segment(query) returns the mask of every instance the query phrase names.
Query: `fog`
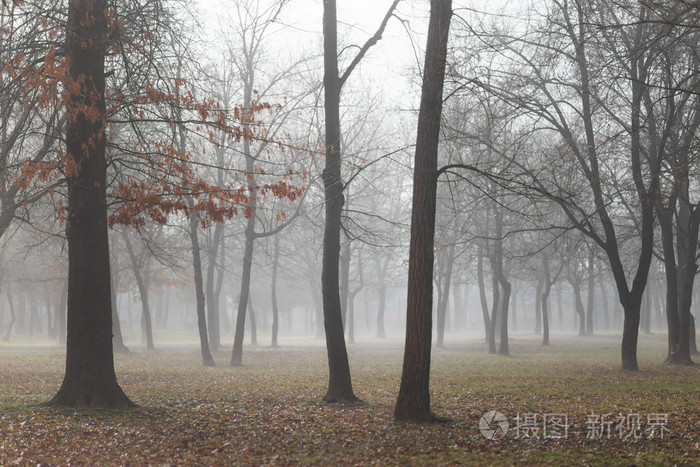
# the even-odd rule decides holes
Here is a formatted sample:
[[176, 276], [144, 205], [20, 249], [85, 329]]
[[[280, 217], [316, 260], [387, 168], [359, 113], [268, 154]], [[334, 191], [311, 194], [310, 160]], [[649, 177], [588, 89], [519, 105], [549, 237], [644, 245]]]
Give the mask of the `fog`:
[[[0, 407], [45, 403], [52, 409], [148, 409], [124, 421], [98, 415], [100, 435], [148, 432], [167, 443], [117, 458], [112, 445], [101, 462], [171, 463], [370, 463], [387, 453], [386, 463], [471, 463], [482, 450], [487, 463], [551, 463], [548, 444], [536, 444], [533, 456], [510, 438], [514, 458], [490, 442], [507, 437], [509, 416], [521, 426], [521, 413], [555, 415], [566, 456], [579, 452], [568, 427], [589, 425], [587, 441], [603, 439], [590, 425], [617, 411], [620, 440], [640, 439], [628, 416], [642, 412], [636, 400], [697, 392], [698, 240], [700, 221], [700, 73], [697, 2], [625, 1], [356, 1], [264, 0], [41, 0], [0, 5], [0, 291]], [[675, 407], [666, 400], [649, 405], [644, 453], [617, 446], [620, 461], [682, 463], [694, 455], [651, 438], [682, 428], [668, 413], [686, 410], [690, 427], [700, 419], [696, 406]], [[30, 430], [12, 413], [7, 436], [0, 425], [0, 445], [13, 443], [0, 462], [100, 463], [39, 447], [24, 459], [27, 432], [45, 433], [44, 420]], [[438, 458], [404, 421], [437, 430]], [[218, 427], [246, 426], [252, 438], [226, 442]], [[480, 435], [472, 436], [458, 423], [479, 412]], [[209, 431], [177, 438], [194, 417]], [[274, 457], [279, 433], [291, 436], [281, 458]], [[600, 448], [588, 443], [584, 462], [597, 463]], [[581, 394], [578, 389], [602, 384], [601, 376], [616, 385]], [[342, 447], [316, 428], [344, 434]], [[161, 435], [162, 407], [175, 407]], [[297, 447], [307, 437], [323, 447]], [[697, 432], [683, 445], [698, 448]], [[522, 388], [511, 381], [531, 377]], [[59, 422], [65, 413], [46, 411]]]

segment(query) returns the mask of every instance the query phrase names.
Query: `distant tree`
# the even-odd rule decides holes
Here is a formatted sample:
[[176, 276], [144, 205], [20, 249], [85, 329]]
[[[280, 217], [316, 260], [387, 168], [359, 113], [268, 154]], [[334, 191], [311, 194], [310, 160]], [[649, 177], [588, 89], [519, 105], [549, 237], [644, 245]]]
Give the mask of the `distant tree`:
[[394, 412], [395, 420], [419, 422], [431, 421], [429, 382], [432, 330], [432, 318], [434, 251], [437, 181], [438, 147], [443, 99], [443, 90], [446, 62], [448, 34], [452, 13], [452, 0], [431, 0], [430, 15], [416, 145], [409, 262], [406, 336], [401, 384]]

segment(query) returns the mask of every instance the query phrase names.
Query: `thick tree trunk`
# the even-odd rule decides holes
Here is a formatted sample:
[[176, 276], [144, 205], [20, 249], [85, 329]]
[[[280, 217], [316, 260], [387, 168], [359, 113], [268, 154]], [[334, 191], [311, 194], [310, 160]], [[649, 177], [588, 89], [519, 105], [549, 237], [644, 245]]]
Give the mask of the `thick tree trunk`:
[[49, 404], [55, 406], [112, 408], [125, 408], [134, 406], [117, 383], [113, 362], [111, 289], [106, 201], [105, 115], [104, 37], [107, 31], [105, 0], [81, 1], [69, 0], [66, 55], [69, 59], [69, 79], [81, 88], [69, 96], [69, 115], [66, 139], [67, 154], [79, 165], [78, 172], [68, 176], [68, 214], [66, 232], [69, 255], [66, 370], [62, 386]]
[[325, 167], [322, 174], [325, 198], [325, 220], [321, 282], [322, 286], [323, 313], [329, 368], [329, 376], [328, 389], [322, 400], [329, 402], [355, 402], [359, 399], [354, 395], [347, 352], [344, 335], [339, 284], [339, 268], [341, 215], [344, 202], [343, 185], [341, 174], [341, 133], [339, 112], [341, 84], [338, 68], [336, 0], [325, 0], [324, 5], [323, 25], [324, 47]]
[[430, 393], [429, 388], [432, 327], [432, 281], [434, 262], [434, 246], [437, 176], [438, 148], [449, 25], [452, 15], [451, 0], [431, 0], [431, 7], [417, 136], [414, 176], [408, 282], [407, 317], [405, 349], [401, 383], [394, 413], [396, 420], [422, 422], [434, 420], [430, 408]]
[[[62, 284], [61, 290], [62, 289], [59, 301], [57, 317], [57, 336], [59, 345], [64, 345], [66, 342], [66, 325], [68, 278], [66, 277]], [[121, 337], [121, 330], [118, 316], [116, 316], [116, 333], [114, 323], [116, 312], [116, 301], [112, 298], [112, 309], [113, 331], [113, 346], [115, 352], [124, 352], [126, 348]], [[110, 296], [114, 297], [115, 292], [112, 288]]]

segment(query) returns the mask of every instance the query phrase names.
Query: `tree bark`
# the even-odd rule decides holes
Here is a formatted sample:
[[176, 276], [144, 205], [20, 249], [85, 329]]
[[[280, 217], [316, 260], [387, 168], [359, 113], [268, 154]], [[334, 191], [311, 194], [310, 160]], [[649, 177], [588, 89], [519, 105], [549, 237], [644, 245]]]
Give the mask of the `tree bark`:
[[401, 383], [394, 413], [395, 419], [399, 421], [426, 422], [434, 419], [430, 409], [430, 393], [429, 389], [432, 324], [432, 280], [434, 264], [434, 244], [437, 180], [438, 147], [449, 27], [452, 14], [451, 0], [431, 0], [431, 6], [417, 135], [414, 176], [408, 282], [407, 317], [405, 349]]
[[325, 220], [321, 282], [322, 286], [323, 313], [329, 368], [328, 390], [322, 399], [327, 402], [355, 402], [359, 399], [354, 395], [347, 352], [344, 335], [339, 284], [339, 270], [341, 215], [344, 202], [343, 185], [341, 174], [341, 156], [340, 99], [341, 83], [338, 69], [336, 0], [325, 0], [324, 5], [323, 26], [324, 48], [325, 167], [322, 174], [325, 198]]
[[112, 334], [111, 290], [106, 199], [105, 129], [106, 121], [105, 101], [104, 42], [108, 30], [105, 16], [106, 0], [81, 1], [69, 0], [66, 53], [69, 60], [68, 74], [70, 81], [81, 88], [69, 95], [66, 143], [67, 154], [78, 164], [77, 171], [67, 176], [68, 188], [68, 215], [66, 226], [69, 262], [68, 285], [66, 367], [64, 379], [60, 389], [48, 404], [54, 406], [108, 408], [126, 408], [134, 406], [118, 384], [114, 369]]

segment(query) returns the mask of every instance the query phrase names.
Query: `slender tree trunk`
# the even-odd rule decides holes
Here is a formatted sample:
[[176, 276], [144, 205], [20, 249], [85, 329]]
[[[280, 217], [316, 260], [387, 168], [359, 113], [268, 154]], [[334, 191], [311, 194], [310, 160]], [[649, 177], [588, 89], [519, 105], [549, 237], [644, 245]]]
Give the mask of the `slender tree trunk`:
[[255, 310], [253, 306], [252, 298], [249, 293], [247, 311], [250, 322], [250, 338], [252, 346], [258, 346], [257, 339], [257, 326], [256, 315]]
[[212, 351], [218, 350], [221, 346], [220, 341], [220, 318], [218, 298], [216, 292], [216, 279], [217, 265], [221, 241], [223, 234], [223, 223], [216, 223], [210, 249], [209, 248], [208, 257], [206, 283], [206, 296], [209, 343]]
[[542, 345], [550, 345], [549, 334], [549, 324], [548, 301], [551, 290], [552, 281], [550, 272], [549, 259], [546, 253], [541, 255], [542, 259], [544, 280], [544, 285], [541, 296], [542, 314], [543, 334]]
[[431, 7], [417, 136], [414, 176], [408, 282], [407, 317], [405, 349], [401, 383], [394, 413], [396, 420], [422, 422], [434, 420], [430, 408], [430, 393], [429, 389], [432, 324], [432, 281], [434, 262], [434, 243], [437, 179], [438, 146], [442, 108], [442, 100], [449, 26], [452, 14], [451, 0], [431, 0]]
[[252, 263], [254, 244], [254, 233], [255, 217], [251, 216], [247, 221], [245, 233], [245, 241], [242, 270], [241, 279], [241, 286], [240, 290], [232, 355], [230, 365], [233, 366], [242, 366], [242, 354], [247, 308], [249, 301], [251, 276], [252, 270]]
[[336, 0], [325, 0], [324, 5], [323, 25], [324, 43], [324, 75], [325, 141], [325, 167], [322, 174], [325, 198], [325, 221], [322, 266], [322, 291], [324, 322], [329, 368], [329, 376], [328, 389], [322, 400], [329, 402], [354, 402], [359, 399], [354, 395], [344, 334], [339, 285], [340, 238], [341, 217], [344, 201], [343, 191], [344, 187], [341, 175], [341, 156], [340, 99], [341, 83], [338, 68]]
[[437, 321], [437, 348], [444, 348], [444, 337], [447, 311], [454, 259], [454, 253], [455, 247], [453, 243], [443, 255], [444, 265], [444, 270], [442, 271], [443, 281], [438, 300]]
[[192, 247], [194, 277], [196, 300], [196, 307], [198, 330], [200, 341], [200, 347], [204, 366], [216, 366], [212, 356], [208, 339], [205, 305], [205, 297], [203, 285], [203, 279], [201, 259], [201, 253], [198, 235], [198, 222], [196, 216], [192, 211], [193, 203], [191, 196], [187, 196], [187, 202], [191, 212], [189, 222], [189, 234]]
[[580, 286], [577, 279], [575, 278], [572, 280], [570, 280], [573, 290], [575, 303], [575, 309], [577, 314], [579, 318], [579, 323], [578, 332], [579, 336], [585, 336], [585, 309], [581, 297], [581, 293]]
[[604, 329], [607, 333], [610, 329], [610, 314], [608, 296], [607, 287], [604, 282], [605, 281], [600, 281], [600, 287], [603, 313]]
[[539, 335], [542, 331], [542, 306], [541, 299], [543, 287], [543, 282], [541, 277], [537, 274], [537, 279], [535, 301], [535, 333]]
[[595, 294], [595, 253], [591, 247], [589, 252], [588, 265], [588, 288], [587, 293], [586, 316], [586, 324], [585, 335], [593, 335], [593, 321]]
[[376, 261], [378, 276], [378, 299], [377, 322], [377, 337], [384, 340], [386, 336], [384, 319], [386, 304], [386, 281], [385, 277], [389, 259], [385, 257], [383, 265], [380, 258], [377, 255]]
[[489, 337], [488, 335], [489, 353], [492, 354], [497, 353], [496, 340], [496, 330], [498, 322], [498, 314], [501, 304], [500, 286], [497, 275], [495, 272], [495, 261], [491, 258], [492, 271], [494, 271], [492, 274], [492, 305], [491, 316], [489, 322]]
[[104, 93], [105, 85], [104, 62], [104, 37], [107, 31], [105, 0], [81, 1], [69, 0], [66, 55], [69, 59], [68, 75], [70, 80], [82, 89], [69, 95], [66, 143], [67, 154], [80, 165], [77, 173], [68, 177], [68, 214], [66, 232], [69, 255], [66, 368], [63, 384], [49, 404], [55, 406], [112, 408], [126, 408], [134, 405], [124, 393], [117, 382], [113, 360], [111, 290], [106, 200], [105, 124], [106, 116]]
[[141, 301], [142, 307], [142, 327], [144, 331], [142, 334], [145, 335], [146, 339], [147, 349], [152, 350], [154, 349], [151, 315], [149, 306], [148, 293], [148, 289], [143, 278], [138, 261], [129, 238], [125, 230], [122, 230], [122, 236], [126, 246], [130, 259]]
[[479, 293], [481, 307], [485, 334], [485, 342], [488, 343], [489, 341], [490, 320], [489, 316], [488, 305], [486, 294], [483, 270], [483, 249], [479, 247], [479, 253], [477, 259], [477, 278]]
[[274, 235], [274, 247], [272, 267], [271, 278], [271, 302], [273, 316], [271, 346], [274, 347], [278, 347], [279, 312], [277, 298], [277, 281], [279, 258], [279, 235]]

